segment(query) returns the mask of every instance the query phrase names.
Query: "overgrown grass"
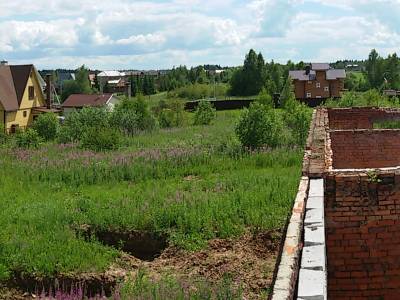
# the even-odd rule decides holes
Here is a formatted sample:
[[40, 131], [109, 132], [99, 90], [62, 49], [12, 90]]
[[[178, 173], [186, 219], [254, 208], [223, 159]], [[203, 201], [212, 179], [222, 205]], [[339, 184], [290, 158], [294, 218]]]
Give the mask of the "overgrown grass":
[[373, 125], [374, 129], [400, 129], [400, 120], [389, 120], [387, 121], [379, 121], [374, 123]]
[[0, 273], [0, 280], [4, 280], [14, 273], [38, 276], [54, 276], [60, 273], [98, 271], [106, 270], [115, 260], [119, 254], [118, 250], [103, 245], [94, 239], [89, 241], [79, 237], [74, 230], [83, 225], [89, 225], [93, 228], [109, 230], [145, 230], [161, 232], [169, 235], [169, 242], [185, 249], [192, 250], [204, 247], [207, 240], [218, 237], [222, 238], [238, 236], [246, 230], [260, 231], [278, 228], [284, 225], [297, 189], [303, 151], [294, 149], [264, 150], [252, 153], [242, 151], [232, 135], [238, 112], [220, 112], [214, 126], [189, 127], [144, 134], [127, 139], [125, 148], [115, 152], [96, 153], [79, 149], [76, 145], [62, 145], [48, 144], [37, 150], [0, 149]]

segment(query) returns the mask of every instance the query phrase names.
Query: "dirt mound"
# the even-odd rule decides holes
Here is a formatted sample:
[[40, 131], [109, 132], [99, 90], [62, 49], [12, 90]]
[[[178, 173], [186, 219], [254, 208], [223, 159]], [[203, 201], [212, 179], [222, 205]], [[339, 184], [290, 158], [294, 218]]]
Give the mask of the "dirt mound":
[[165, 250], [160, 257], [150, 263], [146, 264], [150, 275], [156, 280], [167, 272], [182, 278], [187, 282], [192, 278], [203, 278], [212, 282], [221, 281], [224, 275], [229, 274], [237, 285], [241, 285], [246, 299], [261, 299], [261, 295], [269, 292], [279, 248], [281, 234], [278, 232], [265, 232], [255, 235], [248, 233], [239, 239], [216, 239], [209, 241], [207, 249], [193, 253], [187, 252], [171, 247]]

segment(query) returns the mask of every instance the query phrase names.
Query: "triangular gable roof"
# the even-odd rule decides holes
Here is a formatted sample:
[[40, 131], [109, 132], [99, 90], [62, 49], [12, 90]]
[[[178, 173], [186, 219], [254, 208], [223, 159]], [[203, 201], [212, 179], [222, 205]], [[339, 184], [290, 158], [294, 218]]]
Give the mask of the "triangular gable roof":
[[27, 84], [27, 82], [31, 73], [34, 72], [41, 88], [38, 92], [42, 93], [43, 97], [43, 87], [45, 86], [45, 82], [36, 69], [33, 65], [2, 65], [0, 68], [0, 101], [2, 105], [6, 111], [13, 111], [18, 110], [22, 100]]
[[13, 79], [11, 70], [9, 66], [0, 66], [0, 102], [2, 105], [5, 111], [13, 111], [18, 110], [19, 106], [16, 93]]
[[108, 103], [108, 102], [113, 96], [114, 95], [110, 93], [108, 94], [101, 94], [103, 95], [93, 94], [89, 95], [83, 94], [73, 94], [68, 97], [64, 102], [61, 107], [79, 107], [77, 108], [88, 106], [102, 106]]
[[10, 66], [10, 68], [12, 75], [16, 93], [18, 102], [18, 105], [20, 105], [27, 85], [27, 82], [32, 71], [33, 65], [13, 65], [15, 66]]

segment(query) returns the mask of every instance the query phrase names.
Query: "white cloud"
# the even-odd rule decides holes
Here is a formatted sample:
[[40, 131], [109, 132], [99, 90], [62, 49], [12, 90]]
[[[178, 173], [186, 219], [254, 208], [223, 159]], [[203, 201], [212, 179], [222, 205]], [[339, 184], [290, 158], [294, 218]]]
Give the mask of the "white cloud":
[[34, 2], [30, 0], [9, 1], [0, 1], [0, 57], [17, 62], [32, 62], [44, 66], [75, 67], [77, 62], [109, 69], [119, 66], [123, 68], [159, 68], [182, 64], [213, 63], [236, 65], [242, 63], [245, 53], [252, 47], [264, 53], [266, 58], [280, 61], [305, 59], [310, 60], [335, 60], [339, 58], [365, 58], [372, 47], [385, 54], [394, 50], [400, 43], [400, 27], [398, 19], [400, 12], [400, 0], [217, 0], [134, 0], [104, 0], [93, 2], [74, 0], [43, 0]]

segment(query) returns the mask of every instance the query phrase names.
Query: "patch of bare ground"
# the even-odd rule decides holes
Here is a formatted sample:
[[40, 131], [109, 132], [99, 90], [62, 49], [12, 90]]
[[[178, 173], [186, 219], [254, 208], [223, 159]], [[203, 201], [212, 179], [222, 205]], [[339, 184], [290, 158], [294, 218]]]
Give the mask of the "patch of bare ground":
[[[195, 252], [189, 252], [173, 247], [166, 248], [160, 256], [151, 261], [145, 261], [123, 252], [117, 262], [113, 265], [104, 274], [83, 274], [74, 277], [70, 274], [68, 289], [71, 283], [81, 283], [93, 292], [106, 289], [105, 294], [109, 293], [116, 284], [122, 280], [134, 280], [139, 269], [144, 269], [150, 278], [154, 281], [160, 280], [166, 275], [171, 275], [186, 283], [188, 289], [196, 289], [195, 283], [200, 280], [214, 283], [222, 281], [227, 274], [232, 278], [234, 286], [242, 289], [244, 299], [249, 300], [265, 299], [271, 287], [276, 261], [278, 254], [281, 237], [280, 231], [270, 231], [256, 234], [246, 233], [242, 237], [234, 239], [214, 239], [209, 241], [206, 249]], [[0, 300], [19, 299], [44, 299], [39, 296], [41, 286], [45, 286], [44, 282], [29, 280], [24, 284], [20, 282], [14, 287], [0, 287]], [[28, 284], [31, 290], [27, 294], [26, 289]], [[36, 288], [36, 296], [32, 297], [35, 293], [31, 288]]]
[[207, 249], [193, 253], [180, 250], [173, 247], [167, 248], [160, 257], [151, 262], [144, 264], [150, 275], [154, 280], [160, 279], [165, 273], [172, 274], [190, 284], [190, 282], [200, 278], [212, 282], [217, 282], [223, 279], [223, 275], [230, 274], [236, 286], [241, 286], [243, 290], [243, 295], [245, 299], [260, 299], [267, 294], [272, 283], [273, 274], [278, 253], [281, 236], [280, 231], [272, 231], [253, 235], [249, 233], [237, 239], [216, 239], [209, 241]]

